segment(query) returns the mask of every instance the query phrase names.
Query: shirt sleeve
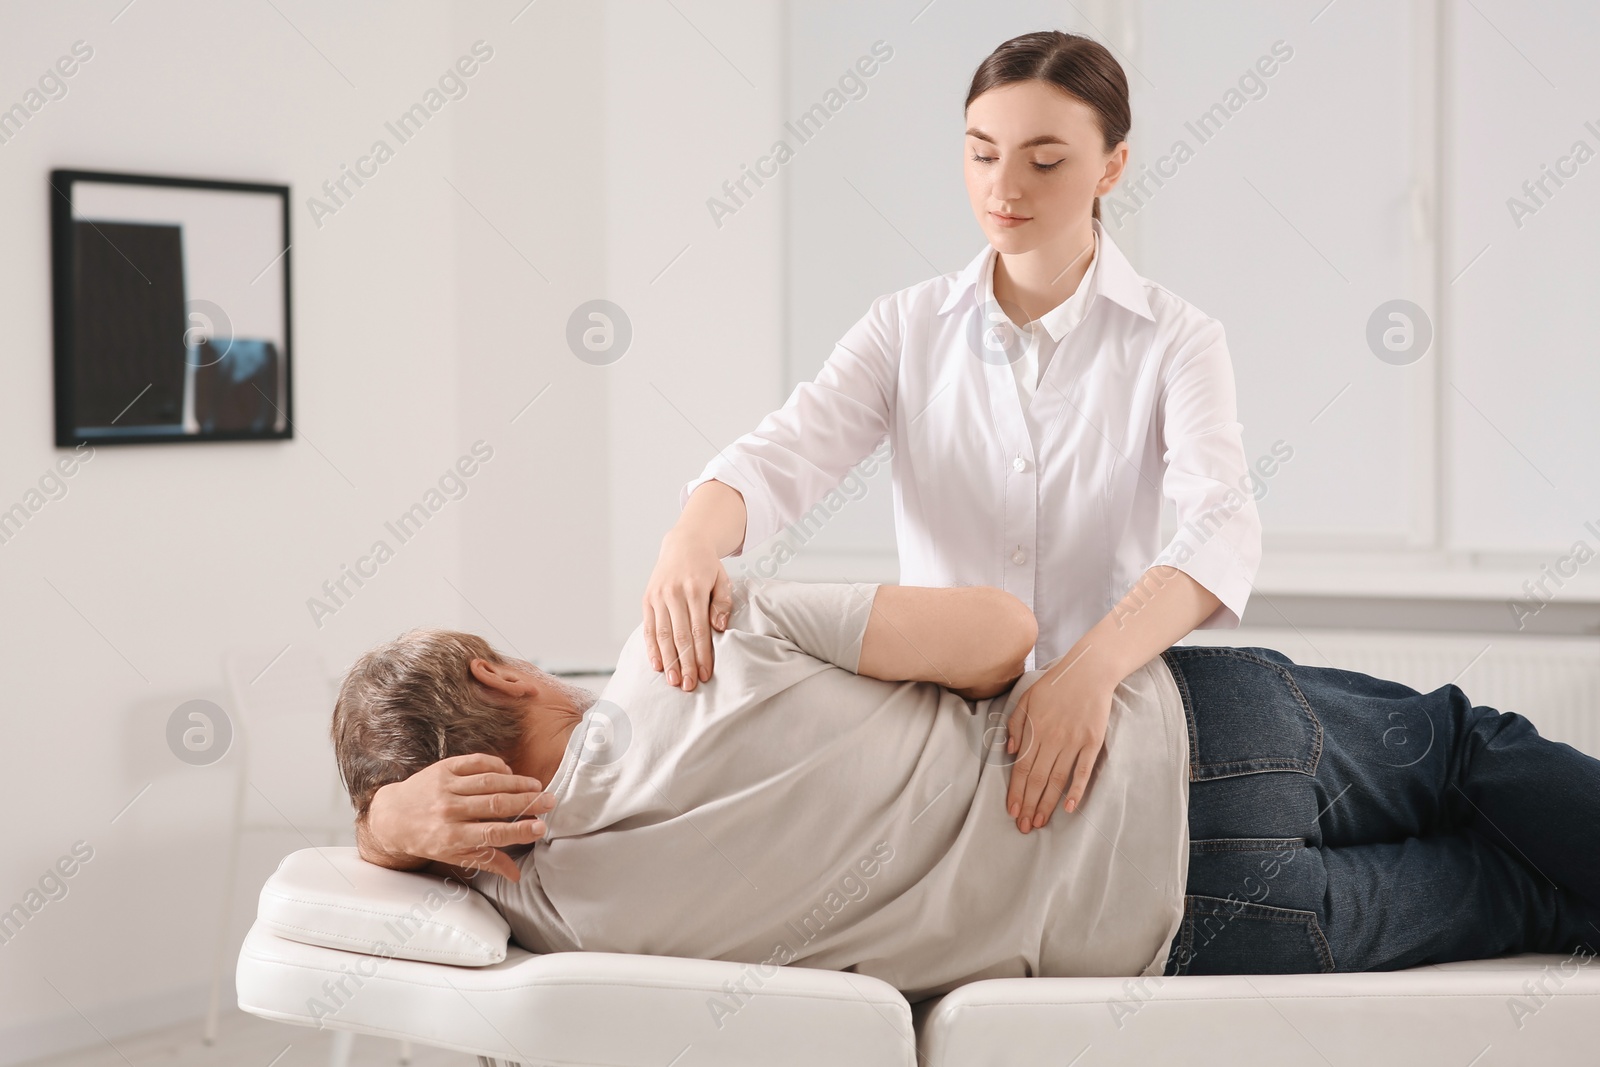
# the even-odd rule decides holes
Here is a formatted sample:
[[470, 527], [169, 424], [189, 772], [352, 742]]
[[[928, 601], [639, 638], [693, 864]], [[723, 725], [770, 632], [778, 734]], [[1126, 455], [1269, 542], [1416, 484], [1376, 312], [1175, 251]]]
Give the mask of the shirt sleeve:
[[856, 673], [863, 641], [878, 583], [818, 583], [745, 577], [733, 581], [734, 611], [730, 614], [729, 629], [740, 629], [786, 640], [806, 654]]
[[748, 513], [745, 537], [735, 555], [766, 540], [841, 483], [849, 468], [872, 452], [888, 434], [895, 396], [900, 332], [895, 314], [894, 293], [877, 298], [864, 316], [847, 331], [813, 381], [796, 386], [784, 405], [711, 459], [698, 478], [687, 483], [680, 492], [680, 510], [698, 486], [714, 478], [741, 492]]
[[1177, 531], [1152, 564], [1171, 566], [1189, 575], [1221, 601], [1220, 607], [1197, 628], [1233, 628], [1239, 625], [1261, 560], [1261, 527], [1252, 478], [1245, 457], [1231, 362], [1221, 324], [1209, 318], [1181, 343], [1162, 390], [1160, 422], [1166, 468], [1163, 490], [1176, 507]]

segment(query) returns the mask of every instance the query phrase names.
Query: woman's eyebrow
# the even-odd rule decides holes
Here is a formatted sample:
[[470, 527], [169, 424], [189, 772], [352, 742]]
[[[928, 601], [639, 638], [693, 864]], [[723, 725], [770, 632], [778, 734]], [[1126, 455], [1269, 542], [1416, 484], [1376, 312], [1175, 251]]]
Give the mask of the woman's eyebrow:
[[[1041, 145], [1054, 144], [1068, 147], [1069, 143], [1053, 135], [1046, 134], [1035, 137], [1023, 143], [1019, 147], [1024, 149]], [[966, 129], [965, 134], [995, 145], [994, 139], [976, 127]]]

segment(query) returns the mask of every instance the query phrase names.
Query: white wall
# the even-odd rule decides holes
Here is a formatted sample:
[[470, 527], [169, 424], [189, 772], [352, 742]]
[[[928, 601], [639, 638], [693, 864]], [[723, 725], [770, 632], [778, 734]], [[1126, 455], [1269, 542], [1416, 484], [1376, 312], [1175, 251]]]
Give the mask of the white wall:
[[[1365, 345], [1364, 325], [1373, 308], [1394, 297], [1431, 305], [1431, 294], [1415, 291], [1410, 279], [1412, 156], [1411, 4], [1358, 3], [1334, 6], [1311, 23], [1315, 9], [1233, 0], [1206, 8], [1148, 3], [1140, 64], [1159, 87], [1144, 93], [1137, 164], [1153, 164], [1181, 139], [1195, 154], [1138, 211], [1145, 238], [1141, 271], [1224, 323], [1234, 364], [1247, 459], [1267, 455], [1279, 439], [1293, 450], [1260, 502], [1267, 551], [1298, 535], [1346, 546], [1405, 543], [1420, 458], [1411, 449], [1412, 388], [1432, 374], [1432, 361], [1399, 368], [1379, 361]], [[1191, 126], [1232, 89], [1244, 103], [1203, 143]], [[1253, 72], [1263, 88], [1241, 91], [1239, 78]], [[1270, 78], [1253, 66], [1265, 56]], [[1117, 200], [1137, 203], [1138, 197], [1122, 191]]]
[[[94, 55], [0, 153], [0, 322], [4, 323], [0, 413], [0, 500], [9, 507], [53, 462], [47, 170], [70, 167], [283, 182], [294, 186], [295, 440], [276, 443], [104, 447], [0, 552], [0, 670], [5, 743], [0, 805], [9, 815], [0, 871], [0, 906], [10, 907], [80, 838], [95, 855], [0, 954], [0, 1058], [8, 1061], [97, 1037], [82, 1017], [110, 1036], [200, 1011], [220, 902], [222, 833], [234, 758], [203, 769], [181, 764], [164, 746], [166, 716], [190, 697], [223, 700], [219, 657], [233, 647], [311, 646], [333, 665], [407, 624], [471, 622], [444, 578], [461, 581], [461, 504], [440, 513], [333, 617], [315, 627], [305, 601], [383, 533], [382, 522], [415, 501], [476, 436], [492, 436], [471, 410], [459, 408], [457, 256], [478, 250], [446, 182], [462, 127], [492, 109], [502, 124], [525, 113], [523, 64], [551, 60], [500, 27], [499, 32], [433, 4], [229, 4], [176, 0], [160, 3], [35, 5], [6, 12], [0, 32], [0, 98], [7, 107], [79, 39]], [[334, 216], [313, 224], [304, 197], [384, 135], [383, 122], [412, 104], [479, 35], [502, 46], [491, 63]], [[272, 857], [305, 842], [295, 833], [261, 835], [247, 856], [240, 900], [250, 904]], [[514, 480], [518, 448], [512, 439], [471, 484], [470, 504]]]
[[566, 322], [575, 306], [605, 294], [605, 233], [612, 209], [605, 196], [607, 80], [614, 64], [605, 36], [605, 6], [511, 3], [457, 5], [456, 37], [488, 40], [498, 48], [492, 77], [461, 115], [456, 134], [454, 212], [461, 438], [494, 442], [493, 481], [463, 501], [462, 583], [462, 625], [551, 669], [608, 666], [616, 653], [610, 630], [611, 553], [607, 535], [611, 523], [608, 371], [577, 360], [565, 341]]
[[609, 5], [606, 200], [607, 297], [623, 306], [635, 324], [634, 349], [604, 370], [610, 386], [612, 635], [619, 642], [640, 623], [639, 601], [664, 533], [678, 515], [678, 489], [719, 449], [747, 430], [782, 399], [781, 332], [781, 228], [785, 181], [770, 181], [733, 216], [716, 225], [705, 203], [778, 137], [784, 81], [781, 4], [750, 5], [718, 0], [670, 5], [620, 2]]
[[[1600, 237], [1600, 76], [1592, 55], [1600, 28], [1600, 8], [1576, 2], [1526, 7], [1507, 3], [1454, 10], [1445, 32], [1457, 57], [1452, 81], [1458, 96], [1446, 151], [1456, 182], [1447, 203], [1452, 239], [1446, 248], [1451, 270], [1448, 383], [1442, 393], [1450, 439], [1444, 524], [1451, 540], [1467, 548], [1506, 552], [1537, 545], [1545, 562], [1567, 554], [1575, 539], [1598, 545], [1585, 523], [1600, 522], [1600, 426], [1593, 399], [1600, 394], [1600, 362], [1593, 357], [1600, 316], [1594, 296], [1600, 273], [1595, 251]], [[1522, 187], [1560, 166], [1568, 176], [1530, 197]], [[1536, 212], [1515, 217], [1509, 204], [1513, 197]], [[1587, 147], [1581, 165], [1571, 158], [1579, 141]]]

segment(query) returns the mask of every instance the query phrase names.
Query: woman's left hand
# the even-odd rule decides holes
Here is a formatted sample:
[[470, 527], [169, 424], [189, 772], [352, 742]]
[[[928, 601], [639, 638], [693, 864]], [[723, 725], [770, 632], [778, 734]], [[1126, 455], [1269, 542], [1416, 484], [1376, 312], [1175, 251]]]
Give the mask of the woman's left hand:
[[1064, 792], [1063, 809], [1071, 813], [1080, 805], [1104, 741], [1115, 683], [1107, 683], [1089, 670], [1087, 664], [1074, 663], [1063, 670], [1048, 672], [1022, 695], [1008, 722], [1007, 751], [1016, 755], [1007, 796], [1007, 810], [1023, 833], [1047, 824]]

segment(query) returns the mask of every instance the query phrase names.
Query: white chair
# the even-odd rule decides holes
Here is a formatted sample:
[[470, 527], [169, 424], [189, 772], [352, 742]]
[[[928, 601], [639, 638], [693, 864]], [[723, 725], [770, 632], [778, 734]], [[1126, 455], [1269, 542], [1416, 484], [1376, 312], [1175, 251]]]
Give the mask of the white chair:
[[[241, 845], [245, 833], [261, 831], [293, 832], [305, 847], [337, 844], [353, 840], [353, 812], [337, 769], [329, 732], [337, 685], [311, 647], [292, 643], [286, 648], [238, 650], [225, 656], [223, 667], [233, 706], [229, 710], [236, 752], [232, 756], [237, 782], [224, 867], [224, 893], [204, 1036], [206, 1045], [216, 1041], [222, 979], [230, 955], [229, 938]], [[354, 1033], [335, 1030], [331, 1067], [347, 1064]], [[410, 1041], [401, 1039], [400, 1063], [410, 1063]]]

